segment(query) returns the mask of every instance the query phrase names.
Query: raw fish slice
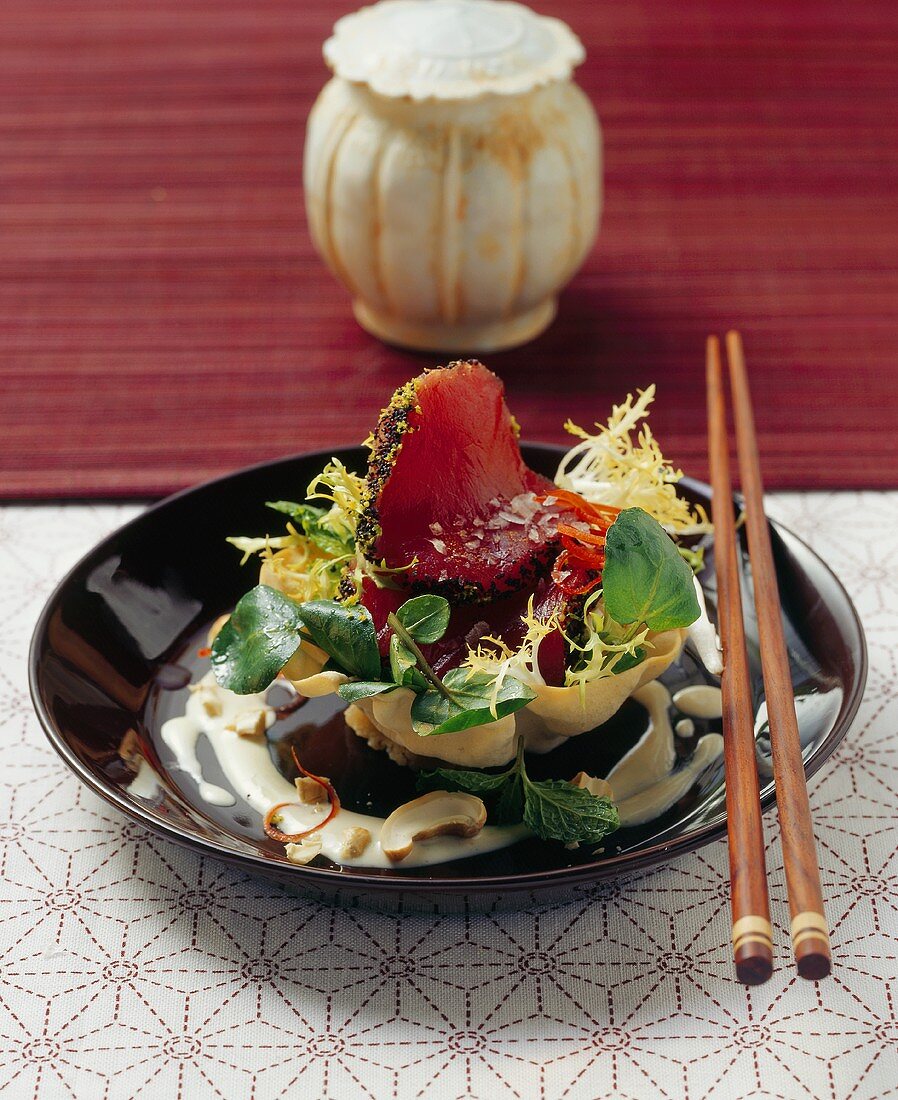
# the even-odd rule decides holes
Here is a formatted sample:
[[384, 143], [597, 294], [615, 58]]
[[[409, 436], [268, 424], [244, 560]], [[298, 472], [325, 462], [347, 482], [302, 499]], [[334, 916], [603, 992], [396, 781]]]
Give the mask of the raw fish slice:
[[441, 592], [453, 602], [485, 602], [509, 592], [530, 588], [547, 574], [558, 551], [557, 521], [561, 510], [536, 500], [538, 494], [551, 494], [554, 483], [525, 466], [518, 443], [518, 428], [506, 405], [501, 381], [477, 361], [459, 362], [422, 374], [399, 389], [377, 422], [369, 466], [366, 510], [358, 525], [357, 542], [368, 559], [395, 569], [414, 563], [404, 577], [415, 591]]

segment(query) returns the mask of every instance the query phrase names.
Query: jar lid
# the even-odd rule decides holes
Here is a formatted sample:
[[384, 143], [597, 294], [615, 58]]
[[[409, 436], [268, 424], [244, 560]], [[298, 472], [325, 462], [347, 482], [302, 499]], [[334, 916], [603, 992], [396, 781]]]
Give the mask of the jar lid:
[[326, 62], [338, 76], [352, 82], [363, 83], [382, 96], [441, 100], [470, 99], [489, 94], [519, 94], [550, 82], [564, 80], [586, 56], [582, 44], [566, 24], [555, 18], [545, 17], [512, 0], [383, 0], [339, 19], [323, 50]]

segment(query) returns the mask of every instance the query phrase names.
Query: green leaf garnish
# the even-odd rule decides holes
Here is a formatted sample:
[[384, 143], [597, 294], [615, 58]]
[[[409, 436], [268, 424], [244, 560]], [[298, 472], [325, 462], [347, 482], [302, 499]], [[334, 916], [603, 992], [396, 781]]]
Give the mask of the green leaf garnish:
[[310, 505], [284, 501], [267, 502], [267, 507], [286, 515], [301, 526], [306, 536], [325, 553], [334, 557], [341, 557], [354, 552], [354, 542], [348, 534], [335, 531], [327, 521], [328, 510]]
[[705, 545], [700, 545], [696, 547], [690, 547], [678, 544], [677, 547], [678, 552], [688, 564], [694, 575], [700, 573], [705, 567], [704, 557], [705, 549]]
[[348, 702], [353, 703], [359, 700], [390, 692], [396, 690], [397, 685], [393, 683], [380, 681], [350, 681], [340, 686], [337, 690], [339, 695]]
[[642, 663], [646, 655], [645, 647], [638, 646], [631, 652], [624, 652], [616, 656], [612, 668], [613, 675], [618, 675]]
[[495, 678], [485, 673], [474, 673], [461, 667], [449, 671], [442, 680], [443, 693], [430, 688], [418, 696], [412, 704], [411, 713], [413, 729], [421, 736], [430, 736], [459, 731], [498, 720], [522, 708], [536, 697], [532, 689], [509, 675], [497, 687]]
[[655, 632], [688, 626], [699, 617], [700, 610], [694, 589], [692, 572], [671, 539], [657, 521], [640, 508], [630, 508], [621, 512], [607, 532], [602, 583], [605, 609], [612, 619], [621, 625], [643, 623]]
[[619, 827], [619, 816], [613, 802], [607, 797], [593, 795], [587, 790], [560, 779], [532, 781], [527, 774], [523, 753], [523, 739], [519, 739], [516, 759], [506, 771], [499, 773], [443, 768], [420, 773], [418, 783], [419, 789], [437, 789], [462, 790], [479, 795], [498, 795], [489, 817], [494, 824], [513, 824], [522, 822], [540, 838], [565, 843], [597, 843]]
[[440, 768], [435, 770], [418, 773], [418, 789], [444, 789], [452, 791], [464, 791], [478, 795], [498, 790], [505, 785], [508, 779], [509, 772], [493, 773], [472, 770], [449, 768]]
[[362, 605], [345, 606], [333, 600], [309, 601], [294, 607], [312, 642], [335, 660], [348, 675], [355, 676], [364, 681], [374, 681], [379, 679], [381, 674], [381, 661], [374, 624], [369, 611]]
[[593, 795], [586, 789], [573, 786], [570, 782], [558, 779], [530, 781], [523, 772], [524, 799], [523, 822], [538, 836], [563, 842], [597, 843], [620, 826], [619, 815], [613, 802], [608, 798]]
[[396, 617], [414, 641], [420, 644], [432, 644], [441, 639], [448, 627], [450, 616], [450, 604], [444, 597], [433, 595], [421, 595], [407, 600], [396, 610]]
[[389, 655], [390, 667], [394, 682], [398, 685], [409, 687], [416, 691], [426, 690], [428, 682], [424, 675], [419, 671], [416, 655], [404, 645], [398, 635], [394, 634], [390, 639]]
[[261, 584], [243, 596], [212, 644], [211, 664], [218, 684], [240, 695], [252, 694], [262, 691], [273, 681], [301, 644], [303, 624], [297, 605], [277, 590]]

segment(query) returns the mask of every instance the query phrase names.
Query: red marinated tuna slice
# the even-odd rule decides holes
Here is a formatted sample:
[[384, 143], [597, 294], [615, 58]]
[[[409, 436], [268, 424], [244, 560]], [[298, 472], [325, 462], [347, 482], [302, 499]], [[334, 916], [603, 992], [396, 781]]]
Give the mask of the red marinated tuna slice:
[[[523, 640], [526, 629], [520, 617], [527, 612], [530, 592], [517, 592], [483, 605], [470, 604], [452, 607], [447, 634], [437, 643], [420, 646], [425, 658], [437, 674], [442, 676], [450, 669], [458, 666], [484, 636], [501, 637], [511, 650], [518, 648]], [[361, 602], [371, 611], [382, 657], [387, 660], [391, 633], [387, 620], [388, 613], [394, 612], [409, 596], [409, 592], [379, 587], [368, 577], [362, 583]], [[565, 646], [561, 631], [555, 630], [542, 641], [538, 654], [540, 671], [547, 685], [563, 686], [565, 671]], [[568, 598], [558, 586], [550, 581], [540, 581], [533, 595], [535, 616], [543, 621], [556, 613], [564, 614]]]
[[505, 403], [502, 381], [478, 362], [459, 362], [418, 376], [399, 389], [377, 423], [369, 466], [367, 507], [358, 524], [357, 542], [368, 559], [395, 569], [415, 562], [404, 576], [413, 590], [440, 592], [456, 603], [489, 601], [505, 593], [530, 588], [548, 572], [559, 548], [555, 529], [560, 511], [535, 499], [553, 490], [553, 483], [525, 466], [518, 444], [517, 427]]

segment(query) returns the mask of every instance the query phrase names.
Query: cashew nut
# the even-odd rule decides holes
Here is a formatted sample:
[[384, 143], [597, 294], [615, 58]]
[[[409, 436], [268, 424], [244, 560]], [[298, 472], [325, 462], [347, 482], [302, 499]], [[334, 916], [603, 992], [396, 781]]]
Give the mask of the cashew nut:
[[486, 820], [486, 810], [481, 798], [462, 792], [433, 791], [400, 806], [390, 814], [381, 828], [380, 841], [383, 852], [392, 862], [399, 862], [408, 856], [415, 841], [443, 835], [452, 835], [468, 838], [475, 836], [482, 830]]

